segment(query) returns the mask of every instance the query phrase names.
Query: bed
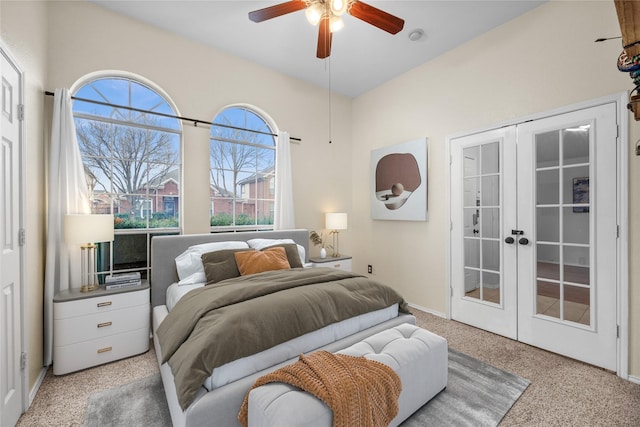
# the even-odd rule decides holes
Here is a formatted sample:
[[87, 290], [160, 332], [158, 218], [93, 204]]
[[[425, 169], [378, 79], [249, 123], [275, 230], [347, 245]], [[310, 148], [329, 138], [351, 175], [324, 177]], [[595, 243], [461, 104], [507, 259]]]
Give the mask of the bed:
[[[258, 377], [296, 360], [299, 354], [321, 349], [336, 351], [347, 347], [373, 334], [403, 323], [415, 323], [415, 317], [401, 312], [396, 304], [344, 319], [263, 350], [216, 367], [205, 379], [185, 405], [181, 378], [175, 378], [171, 365], [175, 367], [176, 361], [164, 362], [163, 348], [167, 350], [169, 344], [160, 342], [166, 330], [172, 328], [180, 310], [186, 303], [173, 301], [172, 291], [180, 280], [176, 266], [176, 258], [194, 246], [222, 242], [246, 242], [255, 239], [289, 239], [299, 246], [304, 257], [300, 260], [303, 268], [308, 260], [308, 230], [292, 230], [163, 236], [153, 237], [151, 245], [151, 296], [153, 311], [152, 317], [154, 344], [173, 426], [239, 426], [237, 415], [244, 396]], [[324, 277], [345, 273], [327, 269], [294, 268], [291, 273], [303, 276], [322, 273]], [[199, 300], [194, 295], [204, 290], [198, 289], [186, 294], [185, 299]], [[174, 311], [163, 326], [163, 321], [168, 318], [171, 305]], [[228, 281], [220, 281], [220, 288], [225, 286]], [[245, 276], [246, 281], [253, 281], [254, 277]], [[270, 307], [269, 303], [260, 305]]]

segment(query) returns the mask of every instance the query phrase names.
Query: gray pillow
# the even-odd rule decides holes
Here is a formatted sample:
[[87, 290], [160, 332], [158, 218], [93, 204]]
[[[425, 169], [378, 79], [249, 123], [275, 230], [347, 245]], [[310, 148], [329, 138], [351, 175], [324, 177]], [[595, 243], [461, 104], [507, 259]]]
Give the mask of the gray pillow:
[[291, 268], [301, 268], [303, 267], [298, 250], [297, 244], [292, 243], [285, 243], [281, 244], [277, 244], [266, 247], [261, 249], [263, 251], [275, 247], [283, 247], [285, 250], [287, 258], [289, 262]]
[[201, 256], [207, 283], [205, 284], [210, 285], [230, 278], [239, 277], [240, 273], [238, 269], [234, 255], [235, 252], [251, 250], [246, 248], [244, 249], [230, 249], [222, 250], [206, 253]]

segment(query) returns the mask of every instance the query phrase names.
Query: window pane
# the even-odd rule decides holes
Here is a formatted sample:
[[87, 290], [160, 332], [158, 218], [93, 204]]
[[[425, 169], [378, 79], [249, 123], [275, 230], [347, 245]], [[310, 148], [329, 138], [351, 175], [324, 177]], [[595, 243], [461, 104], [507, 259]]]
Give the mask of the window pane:
[[244, 108], [232, 107], [222, 112], [212, 121], [226, 126], [211, 126], [210, 153], [211, 215], [211, 226], [216, 227], [241, 227], [273, 224], [275, 188], [275, 140], [266, 121], [254, 112]]
[[[92, 213], [112, 213], [114, 217], [115, 240], [112, 245], [100, 245], [98, 257], [99, 270], [105, 273], [115, 271], [140, 271], [145, 278], [149, 269], [148, 250], [149, 230], [153, 228], [179, 228], [179, 216], [181, 167], [180, 163], [181, 123], [175, 118], [159, 116], [152, 112], [176, 115], [166, 99], [156, 91], [145, 85], [126, 78], [113, 78], [102, 78], [89, 82], [78, 90], [73, 96], [104, 103], [100, 104], [75, 99], [73, 107], [78, 142], [86, 173], [86, 178], [90, 193]], [[130, 107], [151, 111], [141, 112], [122, 107]], [[125, 232], [132, 229], [139, 230], [135, 235]]]

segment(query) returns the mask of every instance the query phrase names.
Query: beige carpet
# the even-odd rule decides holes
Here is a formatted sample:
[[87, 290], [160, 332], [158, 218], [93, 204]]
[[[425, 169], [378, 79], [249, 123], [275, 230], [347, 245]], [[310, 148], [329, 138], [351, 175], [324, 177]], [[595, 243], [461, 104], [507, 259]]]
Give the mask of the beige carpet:
[[[420, 326], [446, 338], [450, 347], [530, 380], [531, 384], [502, 421], [501, 426], [640, 426], [640, 385], [627, 382], [606, 371], [523, 344], [456, 322], [450, 321], [413, 309]], [[152, 350], [145, 354], [80, 372], [58, 377], [49, 371], [30, 408], [19, 420], [18, 426], [82, 426], [89, 395], [96, 391], [109, 389], [150, 375], [158, 371], [155, 355]]]

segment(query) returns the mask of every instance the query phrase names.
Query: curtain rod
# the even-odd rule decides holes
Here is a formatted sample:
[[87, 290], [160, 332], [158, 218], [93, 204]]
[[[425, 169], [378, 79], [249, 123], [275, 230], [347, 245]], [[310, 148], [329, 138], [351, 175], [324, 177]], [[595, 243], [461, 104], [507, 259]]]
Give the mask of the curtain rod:
[[[196, 128], [199, 123], [208, 125], [227, 128], [244, 131], [249, 131], [254, 133], [277, 137], [277, 134], [238, 127], [230, 125], [219, 124], [207, 121], [169, 114], [163, 113], [127, 106], [98, 101], [74, 96], [71, 96], [71, 99], [110, 107], [121, 108], [133, 111], [156, 115], [169, 118], [173, 118], [184, 121], [191, 122]], [[43, 93], [48, 96], [55, 96], [54, 92], [46, 91]], [[290, 140], [299, 141], [303, 141], [299, 138], [290, 136]]]

